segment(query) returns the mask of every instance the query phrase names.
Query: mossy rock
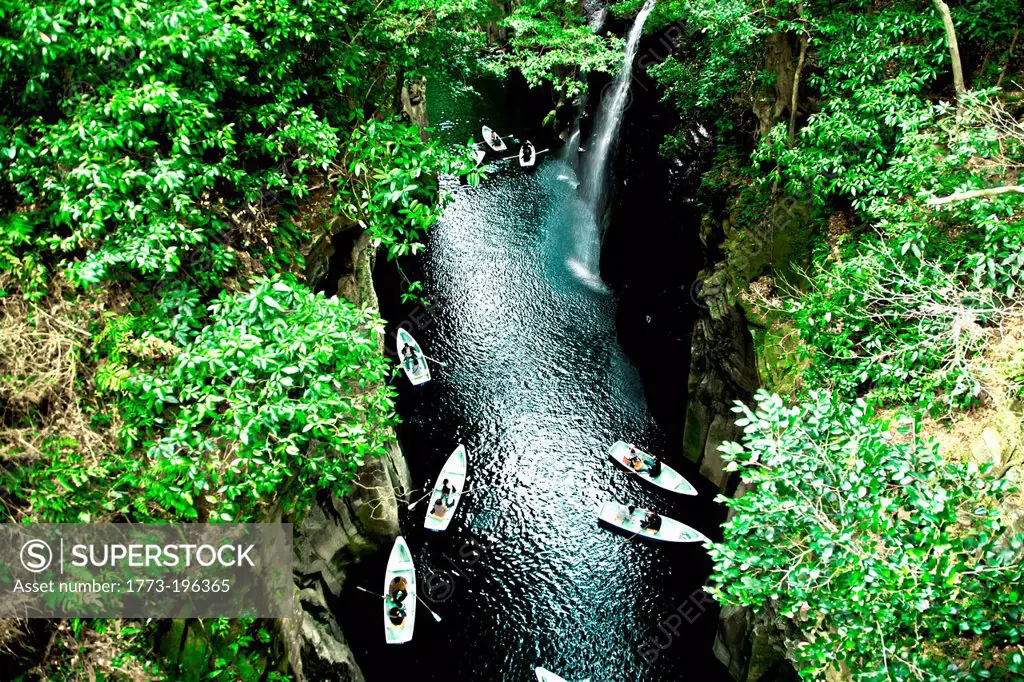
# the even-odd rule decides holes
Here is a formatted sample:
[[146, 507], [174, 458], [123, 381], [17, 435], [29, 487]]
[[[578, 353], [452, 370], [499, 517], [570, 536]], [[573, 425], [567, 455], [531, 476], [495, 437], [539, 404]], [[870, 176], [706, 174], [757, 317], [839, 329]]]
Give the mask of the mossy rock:
[[800, 352], [802, 343], [795, 328], [779, 315], [770, 321], [768, 328], [752, 328], [756, 361], [761, 387], [771, 392], [784, 396], [795, 396], [802, 382], [802, 375], [810, 363], [806, 357], [802, 357]]

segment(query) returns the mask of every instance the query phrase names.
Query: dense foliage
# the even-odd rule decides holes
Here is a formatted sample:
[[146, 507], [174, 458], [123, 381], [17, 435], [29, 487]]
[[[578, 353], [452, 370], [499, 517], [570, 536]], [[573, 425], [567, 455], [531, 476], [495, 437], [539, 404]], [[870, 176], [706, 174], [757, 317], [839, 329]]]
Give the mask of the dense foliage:
[[[317, 490], [330, 490], [348, 479], [366, 459], [382, 454], [387, 437], [386, 427], [393, 423], [392, 388], [379, 388], [390, 372], [376, 337], [383, 327], [374, 315], [337, 298], [325, 299], [288, 280], [264, 279], [243, 295], [223, 295], [208, 307], [210, 323], [191, 337], [173, 362], [148, 375], [132, 376], [127, 392], [133, 414], [126, 409], [130, 445], [148, 434], [163, 434], [151, 446], [148, 454], [157, 464], [146, 497], [185, 518], [212, 517], [227, 520], [254, 518], [257, 505], [268, 499], [281, 499], [288, 510], [305, 507]], [[202, 503], [214, 491], [218, 497]]]
[[579, 95], [584, 87], [584, 75], [598, 71], [612, 72], [619, 67], [622, 57], [622, 41], [612, 35], [595, 33], [575, 4], [542, 1], [517, 3], [501, 24], [510, 30], [509, 51], [496, 56], [492, 65], [500, 71], [515, 69], [532, 85], [538, 85], [546, 81], [567, 95]]
[[[507, 8], [481, 0], [372, 1], [48, 0], [31, 4], [0, 2], [0, 400], [7, 516], [25, 521], [256, 520], [273, 508], [300, 516], [318, 490], [342, 491], [361, 463], [384, 452], [395, 411], [375, 313], [313, 292], [301, 275], [308, 246], [341, 229], [362, 229], [391, 257], [416, 252], [444, 204], [434, 178], [443, 172], [480, 178], [467, 153], [432, 143], [399, 106], [419, 80], [518, 70], [530, 84], [550, 82], [563, 105], [580, 92], [584, 72], [616, 68], [622, 41], [592, 32], [577, 3], [528, 0]], [[985, 0], [951, 6], [969, 88], [951, 87], [954, 61], [935, 3], [925, 0], [841, 1], [661, 0], [647, 23], [656, 31], [674, 23], [683, 48], [649, 69], [686, 120], [701, 120], [717, 137], [718, 149], [704, 186], [706, 196], [731, 191], [737, 228], [722, 245], [733, 281], [777, 276], [779, 286], [757, 302], [771, 308], [770, 323], [791, 329], [805, 358], [798, 408], [762, 394], [757, 412], [743, 409], [744, 444], [725, 446], [725, 456], [750, 484], [714, 553], [718, 598], [791, 619], [790, 654], [810, 678], [842, 662], [864, 679], [1012, 679], [1021, 675], [1020, 541], [1007, 535], [998, 510], [1007, 486], [988, 472], [943, 462], [929, 443], [894, 444], [870, 421], [864, 404], [913, 405], [937, 415], [992, 397], [980, 374], [982, 351], [1006, 319], [1019, 315], [1024, 238], [1020, 193], [986, 191], [1015, 186], [1024, 154], [1024, 126], [1020, 122], [1019, 0]], [[246, 675], [246, 646], [271, 637], [260, 623], [215, 623], [218, 638], [237, 642], [216, 664], [216, 674]], [[776, 263], [775, 245], [791, 234], [817, 234], [805, 261]], [[690, 135], [684, 129], [665, 140], [665, 153], [685, 153]], [[627, 0], [615, 11], [633, 14], [642, 0]], [[123, 643], [138, 633], [112, 626]]]
[[[28, 434], [10, 454], [46, 453], [13, 472], [27, 518], [258, 518], [261, 507], [278, 502], [300, 513], [318, 487], [341, 488], [364, 458], [379, 454], [393, 410], [377, 343], [379, 322], [347, 303], [324, 299], [293, 278], [258, 279], [264, 273], [302, 271], [302, 251], [332, 228], [359, 225], [393, 256], [415, 250], [442, 206], [435, 179], [438, 173], [474, 173], [468, 155], [425, 141], [415, 123], [402, 119], [396, 104], [404, 85], [423, 76], [463, 72], [482, 43], [483, 6], [471, 3], [179, 3], [134, 1], [1, 6], [0, 65], [6, 96], [1, 104], [0, 266], [8, 293], [38, 299], [66, 286], [102, 288], [98, 311], [66, 360], [97, 367], [93, 383], [64, 388], [101, 390], [109, 397], [78, 421], [91, 432], [113, 429], [119, 444], [102, 456], [80, 452], [93, 437], [81, 430], [36, 428], [31, 408], [7, 416]], [[324, 208], [333, 217], [324, 225], [306, 215]]]
[[[940, 14], [946, 3], [902, 0], [880, 2], [795, 0], [771, 2], [667, 0], [659, 3], [648, 24], [679, 36], [674, 55], [649, 69], [686, 119], [700, 121], [716, 135], [716, 156], [701, 189], [708, 216], [730, 224], [720, 244], [723, 258], [709, 273], [702, 292], [720, 306], [740, 306], [753, 327], [766, 383], [799, 403], [788, 408], [778, 396], [758, 394], [756, 411], [740, 407], [743, 444], [725, 444], [723, 454], [745, 483], [715, 554], [715, 590], [722, 603], [755, 607], [764, 616], [784, 621], [787, 653], [807, 679], [822, 679], [827, 671], [848, 670], [856, 680], [1011, 680], [1024, 675], [1021, 596], [1022, 541], [1006, 528], [1007, 483], [972, 465], [952, 463], [969, 453], [944, 451], [914, 436], [898, 445], [869, 416], [868, 405], [915, 414], [944, 418], [979, 404], [1009, 406], [1020, 396], [1011, 361], [993, 360], [988, 351], [1020, 325], [1024, 266], [1024, 215], [1018, 179], [1024, 157], [1018, 0], [948, 4], [959, 47], [955, 58]], [[663, 143], [665, 154], [687, 154], [690, 134], [684, 126]]]
[[1018, 650], [1024, 607], [1020, 586], [1024, 575], [1021, 559], [1024, 535], [1007, 534], [1007, 522], [1000, 504], [1010, 485], [972, 464], [946, 464], [933, 444], [919, 442], [913, 432], [899, 445], [866, 413], [864, 403], [849, 405], [814, 392], [804, 404], [787, 408], [779, 397], [760, 392], [755, 411], [740, 405], [743, 444], [729, 443], [722, 448], [729, 470], [738, 471], [750, 492], [727, 502], [733, 514], [725, 525], [728, 543], [713, 547], [715, 595], [724, 604], [770, 604], [773, 612], [814, 635], [793, 643], [789, 652], [806, 677], [818, 676], [842, 661], [865, 680], [1010, 680], [1024, 674], [1024, 658]]
[[242, 249], [272, 261], [294, 259], [295, 241], [273, 218], [295, 212], [298, 201], [322, 184], [329, 184], [345, 217], [373, 227], [388, 242], [415, 241], [437, 202], [436, 188], [427, 178], [459, 162], [420, 140], [415, 126], [393, 120], [395, 91], [406, 79], [459, 67], [476, 44], [473, 31], [462, 30], [474, 17], [472, 4], [285, 2], [280, 3], [137, 2], [10, 4], [0, 10], [5, 19], [0, 55], [6, 95], [0, 114], [7, 207], [3, 218], [4, 260], [25, 265], [15, 271], [24, 279], [59, 259], [77, 281], [92, 283], [118, 276], [172, 277], [199, 264], [215, 279], [231, 271]]
[[[745, 155], [724, 153], [759, 135], [759, 144], [748, 160], [756, 166], [741, 182], [769, 187], [773, 197], [783, 193], [813, 208], [812, 220], [823, 226], [837, 213], [850, 228], [822, 244], [808, 273], [788, 285], [812, 293], [790, 304], [811, 361], [807, 382], [836, 388], [850, 395], [872, 392], [878, 399], [914, 400], [934, 410], [977, 401], [981, 390], [966, 361], [977, 348], [971, 329], [990, 326], [1002, 310], [1016, 301], [1024, 265], [1019, 195], [1009, 194], [957, 201], [938, 209], [925, 199], [1014, 183], [1024, 148], [1024, 128], [1007, 110], [1005, 101], [993, 87], [1002, 72], [989, 59], [976, 76], [978, 89], [959, 94], [942, 92], [951, 64], [939, 16], [925, 2], [894, 2], [868, 7], [861, 3], [780, 2], [765, 6], [738, 2], [660, 4], [659, 17], [682, 16], [693, 41], [685, 58], [667, 60], [652, 70], [667, 87], [667, 96], [688, 114], [714, 120], [723, 152], [719, 158], [740, 178]], [[952, 17], [961, 30], [961, 46], [989, 55], [1012, 40], [1016, 0], [975, 9], [955, 8]], [[799, 65], [798, 111], [785, 99]], [[665, 145], [670, 152], [686, 145], [682, 133]]]

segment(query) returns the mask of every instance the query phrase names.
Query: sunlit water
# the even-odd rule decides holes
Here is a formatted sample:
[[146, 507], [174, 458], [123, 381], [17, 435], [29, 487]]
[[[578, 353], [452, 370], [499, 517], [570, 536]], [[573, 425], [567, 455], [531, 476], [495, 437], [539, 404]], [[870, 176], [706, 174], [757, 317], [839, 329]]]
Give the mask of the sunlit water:
[[[531, 174], [509, 164], [477, 189], [449, 184], [454, 199], [431, 234], [421, 273], [432, 308], [412, 330], [435, 362], [434, 381], [417, 389], [402, 385], [400, 436], [417, 486], [431, 482], [456, 443], [466, 443], [470, 454], [470, 487], [447, 534], [432, 534], [422, 529], [424, 502], [402, 521], [429, 604], [444, 620], [438, 625], [420, 608], [413, 643], [399, 647], [384, 646], [379, 603], [347, 587], [341, 618], [369, 682], [392, 680], [535, 680], [533, 669], [540, 664], [571, 681], [681, 680], [714, 681], [726, 678], [710, 656], [714, 613], [683, 623], [671, 637], [658, 627], [703, 584], [709, 565], [701, 545], [659, 546], [628, 539], [596, 525], [596, 512], [601, 502], [613, 499], [653, 508], [713, 535], [718, 519], [710, 501], [714, 493], [679, 459], [647, 412], [639, 377], [616, 340], [615, 297], [582, 284], [565, 265], [572, 247], [577, 183], [571, 166], [549, 154]], [[697, 499], [657, 492], [628, 477], [607, 459], [607, 447], [618, 438], [635, 442], [677, 464], [702, 491]], [[449, 114], [445, 129], [459, 141], [472, 134], [477, 116], [464, 105]], [[348, 582], [378, 586], [387, 552], [361, 566]], [[653, 656], [651, 637], [667, 648]]]

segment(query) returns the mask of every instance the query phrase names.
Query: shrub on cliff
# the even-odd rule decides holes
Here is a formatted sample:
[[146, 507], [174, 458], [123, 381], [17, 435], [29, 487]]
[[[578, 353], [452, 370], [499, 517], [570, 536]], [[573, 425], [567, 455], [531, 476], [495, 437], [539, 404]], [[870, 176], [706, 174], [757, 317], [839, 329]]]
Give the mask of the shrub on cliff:
[[755, 411], [738, 404], [743, 443], [725, 443], [721, 448], [729, 470], [738, 471], [748, 492], [734, 499], [721, 498], [733, 513], [724, 526], [724, 542], [713, 547], [713, 593], [722, 604], [748, 606], [792, 621], [787, 649], [805, 679], [819, 679], [825, 671], [842, 663], [863, 680], [1012, 680], [1024, 675], [1021, 583], [1024, 578], [1024, 536], [1009, 531], [999, 503], [1011, 487], [1004, 481], [972, 464], [950, 464], [938, 457], [936, 444], [918, 442], [914, 434], [907, 434], [905, 445], [894, 442], [869, 416], [863, 403], [853, 405], [813, 392], [808, 402], [788, 408], [778, 396], [760, 392]]
[[[470, 155], [439, 147], [395, 111], [395, 102], [408, 78], [463, 71], [482, 43], [482, 2], [454, 0], [339, 3], [322, 0], [265, 3], [147, 0], [76, 3], [50, 0], [29, 5], [0, 1], [0, 62], [5, 92], [0, 111], [0, 294], [41, 302], [7, 307], [19, 315], [4, 330], [33, 336], [9, 341], [11, 347], [34, 348], [44, 326], [64, 329], [70, 340], [53, 353], [60, 366], [42, 373], [21, 372], [37, 384], [18, 392], [44, 394], [53, 375], [62, 378], [61, 403], [36, 401], [21, 409], [0, 441], [9, 469], [13, 516], [42, 520], [177, 518], [252, 519], [274, 502], [301, 511], [315, 487], [337, 488], [365, 458], [381, 453], [381, 433], [391, 420], [390, 389], [380, 387], [386, 371], [377, 346], [379, 319], [344, 302], [313, 295], [305, 284], [272, 273], [301, 269], [303, 247], [325, 235], [302, 233], [306, 225], [359, 224], [392, 256], [415, 251], [440, 210], [437, 173], [475, 173]], [[89, 394], [71, 429], [49, 412], [77, 392]], [[89, 289], [90, 316], [48, 315]], [[326, 216], [324, 221], [303, 220], [312, 206]], [[121, 431], [123, 449], [112, 447], [111, 434]], [[97, 388], [108, 398], [93, 402]]]
[[[666, 97], [687, 114], [701, 118], [715, 131], [722, 148], [717, 166], [746, 195], [770, 193], [776, 206], [795, 201], [809, 209], [799, 222], [821, 231], [812, 265], [787, 291], [811, 365], [805, 384], [890, 402], [915, 402], [934, 413], [970, 405], [985, 395], [969, 364], [988, 337], [998, 336], [1000, 318], [1020, 313], [1024, 260], [1020, 192], [984, 194], [985, 190], [1015, 183], [1024, 149], [1024, 127], [1015, 114], [1020, 87], [1012, 80], [1019, 8], [1018, 0], [994, 0], [978, 6], [954, 5], [951, 9], [964, 64], [981, 63], [970, 75], [971, 90], [950, 89], [951, 57], [941, 15], [931, 4], [914, 0], [895, 0], [867, 5], [857, 0], [760, 3], [726, 0], [702, 3], [668, 0], [652, 16], [652, 25], [674, 20], [685, 47], [650, 71], [666, 88]], [[765, 235], [766, 262], [778, 278], [789, 274], [791, 263], [776, 262], [777, 244], [795, 231], [788, 224], [757, 224], [733, 210], [736, 232]], [[666, 140], [667, 151], [686, 151], [686, 130]]]
[[[396, 92], [408, 77], [462, 69], [480, 39], [472, 23], [481, 7], [474, 3], [357, 2], [343, 5], [329, 1], [254, 3], [194, 0], [75, 3], [50, 0], [30, 6], [4, 2], [0, 69], [5, 75], [5, 96], [0, 104], [0, 148], [3, 212], [0, 216], [0, 267], [13, 269], [26, 285], [39, 286], [40, 271], [63, 263], [76, 281], [92, 284], [107, 278], [167, 279], [205, 269], [214, 283], [232, 270], [242, 252], [259, 253], [264, 261], [289, 263], [298, 257], [293, 239], [277, 220], [318, 187], [332, 189], [345, 216], [377, 229], [384, 241], [418, 237], [439, 195], [428, 177], [442, 170], [469, 169], [468, 155], [454, 159], [420, 138], [415, 126], [394, 120]], [[374, 186], [384, 180], [387, 192]]]
[[239, 521], [259, 519], [259, 510], [277, 501], [288, 511], [303, 511], [318, 490], [341, 490], [365, 460], [382, 455], [394, 422], [394, 389], [385, 383], [391, 368], [377, 341], [384, 325], [375, 313], [358, 309], [343, 299], [325, 297], [286, 277], [259, 280], [246, 293], [223, 295], [209, 306], [209, 323], [194, 332], [172, 362], [132, 376], [126, 385], [127, 447], [142, 443], [146, 449], [144, 498], [166, 514], [191, 519], [202, 517]]
[[245, 293], [225, 294], [209, 305], [204, 323], [186, 323], [160, 332], [150, 319], [125, 317], [109, 321], [99, 343], [107, 360], [96, 378], [106, 397], [118, 403], [123, 447], [100, 458], [83, 456], [80, 445], [69, 438], [48, 441], [41, 456], [11, 471], [10, 490], [29, 504], [20, 512], [30, 519], [45, 521], [98, 519], [258, 521], [266, 510], [279, 505], [286, 511], [302, 514], [318, 490], [341, 491], [364, 461], [383, 454], [394, 419], [393, 389], [385, 382], [392, 371], [377, 342], [383, 324], [373, 312], [358, 309], [344, 300], [316, 294], [290, 277], [260, 279]]

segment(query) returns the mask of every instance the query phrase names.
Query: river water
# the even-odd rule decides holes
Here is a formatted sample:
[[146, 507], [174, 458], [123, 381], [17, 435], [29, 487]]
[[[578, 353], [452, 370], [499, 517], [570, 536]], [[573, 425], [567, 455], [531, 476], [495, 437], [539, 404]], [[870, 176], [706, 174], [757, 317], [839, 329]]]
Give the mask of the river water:
[[[417, 560], [420, 589], [443, 620], [438, 624], [419, 608], [414, 642], [394, 648], [384, 645], [379, 602], [352, 589], [355, 584], [378, 588], [389, 548], [356, 568], [346, 587], [338, 616], [368, 680], [534, 680], [533, 667], [541, 665], [572, 681], [685, 680], [712, 682], [728, 679], [710, 652], [717, 615], [699, 591], [711, 567], [701, 545], [665, 546], [627, 539], [596, 525], [596, 508], [611, 498], [653, 508], [715, 537], [722, 514], [712, 500], [716, 492], [686, 464], [648, 412], [639, 376], [617, 341], [615, 296], [580, 283], [565, 264], [573, 251], [574, 217], [579, 213], [573, 171], [551, 152], [528, 174], [509, 161], [477, 189], [446, 183], [454, 198], [430, 235], [425, 256], [402, 269], [423, 280], [430, 310], [385, 308], [391, 330], [402, 321], [436, 362], [433, 382], [414, 389], [401, 380], [399, 435], [417, 487], [430, 483], [459, 441], [470, 449], [470, 495], [464, 497], [448, 532], [440, 535], [422, 530], [425, 502], [403, 519], [403, 532]], [[431, 118], [443, 140], [466, 141], [485, 120], [501, 132], [525, 130], [525, 115], [496, 83], [477, 83], [478, 93], [431, 90]], [[697, 499], [658, 492], [629, 477], [606, 458], [607, 447], [617, 439], [634, 442], [682, 470], [701, 492]]]

